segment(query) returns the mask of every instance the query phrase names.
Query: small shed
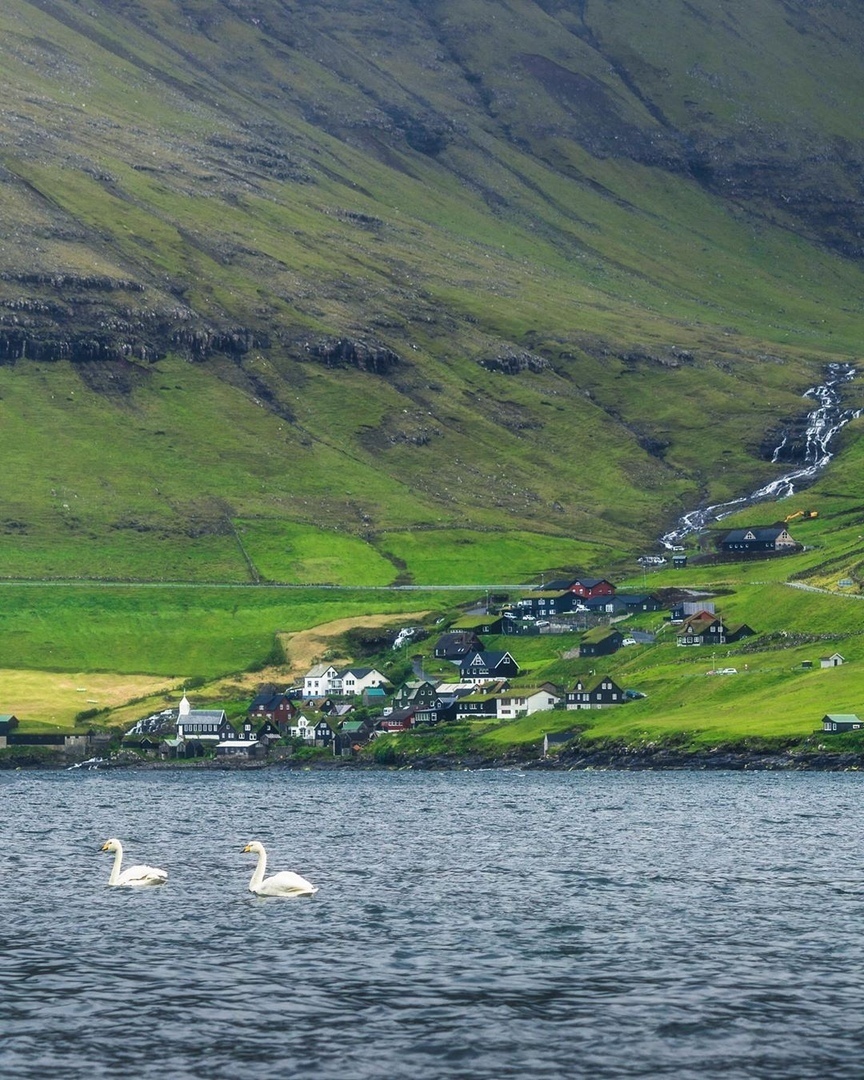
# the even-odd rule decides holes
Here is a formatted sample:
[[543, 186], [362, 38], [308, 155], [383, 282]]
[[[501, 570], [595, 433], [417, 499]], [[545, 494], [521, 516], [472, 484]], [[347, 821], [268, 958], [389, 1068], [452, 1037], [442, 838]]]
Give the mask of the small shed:
[[825, 733], [839, 733], [855, 731], [864, 728], [864, 723], [854, 714], [826, 714], [822, 720], [822, 731]]
[[688, 557], [686, 554], [674, 554], [672, 558], [672, 564], [674, 569], [681, 569], [687, 567]]
[[570, 732], [545, 733], [543, 740], [543, 757], [547, 758], [550, 752], [555, 753], [566, 744], [571, 742], [578, 737], [578, 733], [572, 731]]
[[845, 659], [838, 651], [828, 656], [820, 657], [820, 666], [823, 668], [828, 668], [840, 666], [845, 662]]

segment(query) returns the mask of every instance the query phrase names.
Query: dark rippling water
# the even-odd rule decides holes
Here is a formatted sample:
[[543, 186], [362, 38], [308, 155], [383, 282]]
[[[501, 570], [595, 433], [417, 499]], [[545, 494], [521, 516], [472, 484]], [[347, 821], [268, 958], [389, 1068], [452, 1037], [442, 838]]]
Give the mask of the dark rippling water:
[[[860, 1078], [864, 1073], [863, 841], [859, 818], [864, 778], [855, 774], [717, 775], [697, 773], [299, 773], [268, 770], [251, 772], [1, 773], [0, 1073], [4, 1077], [254, 1078], [268, 1076], [327, 1078], [681, 1077]], [[295, 868], [321, 887], [313, 900], [258, 899], [246, 891], [254, 860], [239, 849], [256, 836], [268, 846], [272, 870]], [[128, 860], [166, 867], [170, 882], [162, 889], [134, 891], [106, 887], [110, 858], [98, 848], [112, 834], [125, 840]]]

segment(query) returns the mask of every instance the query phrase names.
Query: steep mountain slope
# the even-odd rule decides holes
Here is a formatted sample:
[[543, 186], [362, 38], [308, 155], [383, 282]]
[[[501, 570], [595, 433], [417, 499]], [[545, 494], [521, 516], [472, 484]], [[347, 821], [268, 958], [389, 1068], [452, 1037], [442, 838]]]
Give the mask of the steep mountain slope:
[[[0, 415], [4, 456], [2, 573], [295, 578], [298, 523], [355, 534], [378, 549], [361, 557], [383, 579], [412, 576], [411, 529], [524, 530], [566, 539], [561, 558], [601, 567], [703, 496], [722, 497], [772, 473], [762, 447], [801, 409], [800, 394], [827, 358], [855, 356], [861, 307], [862, 139], [855, 123], [864, 97], [864, 15], [850, 2], [581, 2], [281, 0], [7, 0], [0, 15], [0, 200]], [[526, 571], [556, 564], [545, 547]]]

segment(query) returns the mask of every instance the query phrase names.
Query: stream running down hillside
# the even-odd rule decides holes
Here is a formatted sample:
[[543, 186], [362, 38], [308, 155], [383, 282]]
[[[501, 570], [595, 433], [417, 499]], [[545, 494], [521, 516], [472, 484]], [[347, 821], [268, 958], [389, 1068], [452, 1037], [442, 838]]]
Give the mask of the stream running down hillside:
[[[704, 528], [712, 521], [718, 521], [738, 510], [761, 502], [789, 497], [813, 479], [833, 458], [831, 446], [836, 436], [845, 425], [860, 415], [862, 410], [842, 407], [842, 387], [856, 377], [858, 368], [848, 363], [830, 363], [827, 368], [826, 376], [823, 382], [807, 390], [803, 396], [815, 400], [819, 405], [808, 414], [802, 440], [804, 451], [795, 454], [798, 466], [747, 495], [691, 511], [681, 516], [675, 528], [660, 537], [660, 543], [668, 549], [681, 543], [685, 537]], [[772, 463], [778, 463], [789, 455], [790, 439], [788, 430], [772, 455]]]

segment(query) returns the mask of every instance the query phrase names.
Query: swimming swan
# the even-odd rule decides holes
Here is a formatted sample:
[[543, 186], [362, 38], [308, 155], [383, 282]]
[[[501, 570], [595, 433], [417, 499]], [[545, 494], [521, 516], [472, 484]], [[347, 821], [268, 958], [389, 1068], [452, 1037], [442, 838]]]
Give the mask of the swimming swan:
[[243, 853], [257, 853], [258, 861], [249, 885], [249, 890], [258, 895], [291, 897], [311, 895], [317, 892], [317, 887], [301, 876], [291, 871], [280, 872], [268, 878], [264, 878], [267, 857], [263, 845], [256, 840], [244, 846]]
[[123, 850], [121, 842], [115, 837], [105, 842], [101, 850], [115, 853], [114, 863], [108, 882], [109, 886], [121, 886], [136, 887], [162, 885], [167, 881], [167, 872], [163, 870], [144, 865], [133, 866], [121, 872], [121, 864], [123, 857]]

